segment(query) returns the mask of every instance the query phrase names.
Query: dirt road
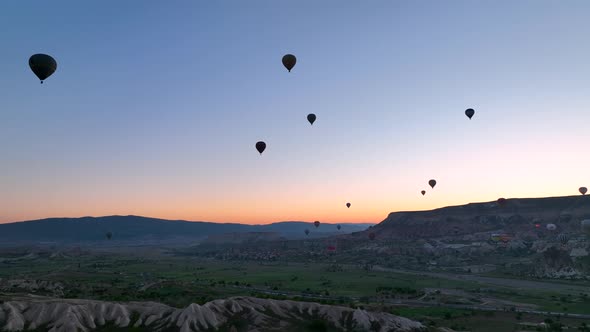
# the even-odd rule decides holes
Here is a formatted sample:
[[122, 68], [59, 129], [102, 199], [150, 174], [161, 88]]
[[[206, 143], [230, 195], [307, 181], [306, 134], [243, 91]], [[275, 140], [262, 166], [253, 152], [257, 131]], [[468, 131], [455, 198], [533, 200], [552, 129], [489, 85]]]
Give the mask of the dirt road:
[[373, 270], [378, 271], [391, 272], [395, 273], [417, 275], [448, 279], [448, 280], [465, 281], [477, 282], [482, 284], [514, 288], [522, 290], [549, 291], [564, 293], [579, 294], [580, 292], [585, 293], [590, 292], [590, 288], [588, 286], [542, 281], [525, 280], [494, 277], [490, 277], [475, 275], [459, 274], [455, 274], [439, 272], [428, 272], [393, 269], [375, 266]]

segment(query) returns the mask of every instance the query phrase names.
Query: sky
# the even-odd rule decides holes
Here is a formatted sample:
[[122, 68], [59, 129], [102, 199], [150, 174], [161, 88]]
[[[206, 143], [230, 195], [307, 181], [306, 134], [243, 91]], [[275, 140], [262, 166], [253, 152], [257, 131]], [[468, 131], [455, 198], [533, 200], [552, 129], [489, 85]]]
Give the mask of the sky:
[[[259, 224], [287, 220], [338, 222], [380, 222], [392, 211], [419, 210], [513, 197], [575, 196], [579, 186], [590, 186], [590, 64], [590, 1], [501, 0], [497, 1], [270, 1], [180, 1], [108, 0], [92, 2], [65, 0], [42, 5], [37, 1], [1, 1], [0, 11], [0, 222], [45, 218], [135, 214], [159, 218]], [[58, 70], [42, 86], [28, 67], [28, 58], [35, 53], [51, 54], [58, 62]], [[296, 54], [298, 63], [290, 73], [280, 64], [283, 54]], [[260, 156], [253, 146], [260, 140], [267, 142], [267, 150]], [[307, 113], [315, 113], [318, 119], [312, 127], [306, 120]], [[477, 111], [471, 121], [464, 114], [466, 107]], [[427, 183], [432, 177], [439, 182], [432, 191]]]

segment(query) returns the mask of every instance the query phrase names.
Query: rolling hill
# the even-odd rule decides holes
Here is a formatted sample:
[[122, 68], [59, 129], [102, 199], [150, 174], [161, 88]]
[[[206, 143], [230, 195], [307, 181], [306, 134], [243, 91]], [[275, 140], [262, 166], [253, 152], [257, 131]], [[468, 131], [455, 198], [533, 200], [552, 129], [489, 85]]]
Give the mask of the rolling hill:
[[285, 238], [292, 239], [304, 237], [304, 230], [309, 229], [312, 237], [320, 237], [353, 232], [365, 229], [372, 224], [341, 224], [342, 228], [338, 231], [335, 224], [323, 224], [317, 229], [310, 222], [281, 222], [265, 225], [249, 225], [234, 223], [195, 222], [180, 220], [168, 220], [134, 216], [108, 216], [104, 217], [55, 218], [0, 224], [0, 244], [45, 243], [43, 242], [57, 243], [106, 242], [105, 234], [111, 231], [113, 235], [111, 243], [135, 242], [139, 244], [188, 243], [206, 238], [211, 235], [219, 235], [228, 233], [267, 232], [276, 233]]

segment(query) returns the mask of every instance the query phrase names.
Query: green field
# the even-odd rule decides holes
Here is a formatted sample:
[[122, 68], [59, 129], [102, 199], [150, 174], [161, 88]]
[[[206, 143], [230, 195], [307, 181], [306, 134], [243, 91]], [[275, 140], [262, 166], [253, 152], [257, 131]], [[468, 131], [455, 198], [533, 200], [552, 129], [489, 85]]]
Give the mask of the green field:
[[[195, 301], [192, 296], [199, 298], [205, 293], [214, 297], [219, 296], [248, 295], [257, 290], [264, 290], [336, 297], [350, 297], [357, 298], [376, 295], [376, 289], [380, 287], [397, 288], [408, 295], [417, 294], [424, 288], [440, 287], [445, 288], [476, 288], [477, 284], [427, 277], [417, 278], [411, 275], [385, 272], [367, 271], [360, 267], [348, 265], [344, 266], [326, 264], [278, 263], [270, 265], [253, 262], [225, 262], [221, 261], [170, 257], [159, 259], [133, 259], [116, 255], [99, 255], [74, 258], [39, 258], [32, 261], [20, 261], [4, 265], [0, 273], [1, 278], [23, 278], [49, 280], [57, 282], [65, 281], [67, 288], [66, 296], [73, 297], [113, 300], [147, 299], [158, 300], [174, 305], [182, 306]], [[179, 294], [187, 303], [169, 300], [172, 296], [177, 299]]]
[[[320, 263], [232, 261], [154, 254], [86, 253], [78, 256], [53, 256], [42, 254], [33, 257], [23, 257], [2, 262], [0, 272], [3, 286], [7, 280], [19, 279], [45, 281], [63, 285], [62, 297], [117, 301], [157, 301], [176, 307], [184, 307], [191, 303], [204, 303], [214, 299], [235, 296], [252, 296], [311, 301], [387, 311], [421, 321], [426, 324], [478, 331], [491, 331], [489, 321], [504, 324], [501, 330], [512, 330], [524, 321], [540, 322], [551, 317], [543, 314], [519, 314], [509, 310], [519, 310], [520, 304], [531, 304], [539, 306], [534, 310], [586, 314], [590, 313], [590, 300], [588, 294], [563, 294], [542, 290], [521, 290], [505, 287], [497, 287], [472, 281], [460, 281], [415, 274], [376, 271], [361, 265], [344, 265]], [[477, 309], [450, 309], [449, 305], [476, 305], [482, 297], [517, 302], [513, 304], [503, 304], [507, 311], [488, 312]], [[3, 293], [31, 293], [56, 297], [55, 291], [46, 287], [31, 289], [15, 287], [8, 289], [4, 286]], [[562, 317], [562, 321], [571, 326], [578, 326], [584, 320]], [[428, 289], [443, 290], [426, 294]], [[410, 301], [422, 301], [414, 305]]]

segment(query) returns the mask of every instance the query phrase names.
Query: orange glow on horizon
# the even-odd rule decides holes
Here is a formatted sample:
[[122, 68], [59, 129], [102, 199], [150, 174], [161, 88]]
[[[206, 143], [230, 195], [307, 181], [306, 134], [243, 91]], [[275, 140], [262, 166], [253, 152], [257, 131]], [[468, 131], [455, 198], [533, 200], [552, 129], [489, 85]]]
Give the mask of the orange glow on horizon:
[[322, 201], [302, 204], [293, 206], [289, 201], [279, 201], [274, 205], [261, 211], [251, 207], [248, 201], [234, 204], [230, 209], [225, 205], [217, 205], [213, 204], [206, 210], [199, 212], [190, 205], [183, 206], [168, 204], [141, 206], [130, 208], [121, 206], [117, 209], [106, 209], [106, 206], [89, 209], [82, 207], [68, 209], [69, 213], [65, 214], [55, 208], [43, 213], [39, 212], [27, 214], [8, 216], [2, 216], [1, 223], [59, 217], [69, 217], [74, 218], [86, 216], [132, 215], [171, 220], [200, 221], [222, 223], [265, 224], [284, 221], [299, 221], [312, 222], [316, 220], [328, 223], [378, 223], [386, 219], [389, 213], [403, 211], [431, 210], [448, 206], [461, 205], [469, 203], [495, 201], [498, 197], [513, 198], [523, 198], [576, 195], [572, 191], [553, 194], [547, 193], [539, 196], [527, 191], [513, 195], [499, 195], [494, 197], [487, 195], [471, 195], [470, 201], [464, 196], [439, 196], [436, 188], [423, 196], [417, 191], [414, 196], [390, 200], [375, 200], [359, 199], [351, 202], [351, 209], [345, 206], [346, 202]]

